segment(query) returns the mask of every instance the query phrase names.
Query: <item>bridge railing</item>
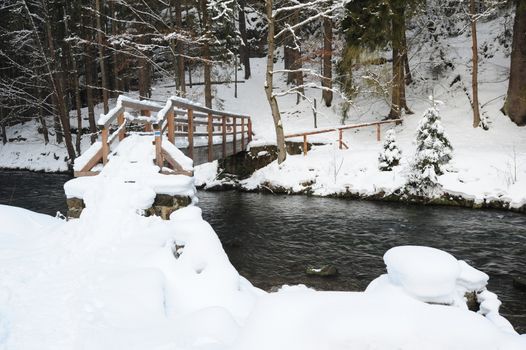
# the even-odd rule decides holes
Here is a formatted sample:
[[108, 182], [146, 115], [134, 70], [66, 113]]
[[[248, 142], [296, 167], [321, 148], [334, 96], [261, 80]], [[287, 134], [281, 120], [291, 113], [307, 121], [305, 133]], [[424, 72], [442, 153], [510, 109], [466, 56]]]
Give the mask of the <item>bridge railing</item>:
[[[141, 132], [153, 132], [156, 158], [155, 162], [162, 170], [165, 160], [176, 173], [185, 174], [189, 173], [172, 155], [163, 144], [163, 134], [175, 146], [177, 136], [187, 142], [187, 155], [194, 160], [194, 151], [197, 146], [194, 138], [199, 137], [205, 138], [208, 153], [207, 157], [208, 161], [214, 160], [214, 144], [221, 143], [221, 157], [227, 157], [227, 144], [232, 143], [233, 154], [245, 149], [247, 145], [252, 139], [252, 123], [249, 116], [245, 115], [210, 109], [196, 104], [191, 101], [174, 97], [169, 99], [164, 106], [155, 102], [134, 99], [124, 96], [120, 96], [115, 107], [99, 118], [98, 125], [101, 130], [101, 142], [91, 147], [99, 147], [92, 152], [93, 156], [87, 161], [75, 172], [75, 176], [95, 175], [99, 172], [91, 170], [101, 161], [104, 166], [108, 161], [112, 143], [125, 138], [130, 123], [143, 124]], [[134, 116], [126, 112], [126, 108], [139, 111], [139, 116]], [[241, 146], [238, 150], [238, 142], [241, 141]]]
[[330, 128], [320, 129], [309, 131], [290, 134], [283, 136], [286, 138], [303, 137], [303, 154], [307, 156], [308, 148], [307, 136], [312, 135], [327, 133], [332, 132], [338, 132], [338, 139], [339, 149], [348, 148], [348, 147], [343, 140], [343, 132], [344, 130], [374, 126], [376, 127], [376, 137], [377, 141], [381, 141], [381, 125], [386, 124], [393, 123], [398, 124], [402, 122], [402, 119], [391, 119], [382, 121], [358, 124], [353, 124], [341, 126]]

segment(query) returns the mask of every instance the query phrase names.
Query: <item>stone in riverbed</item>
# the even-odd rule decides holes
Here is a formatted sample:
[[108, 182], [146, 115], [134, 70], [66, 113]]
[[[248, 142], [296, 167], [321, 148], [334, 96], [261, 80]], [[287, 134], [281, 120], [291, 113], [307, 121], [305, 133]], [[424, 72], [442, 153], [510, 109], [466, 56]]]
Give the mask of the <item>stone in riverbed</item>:
[[513, 279], [513, 286], [517, 289], [521, 290], [526, 291], [526, 276], [515, 276]]
[[325, 265], [320, 268], [308, 267], [307, 266], [306, 273], [307, 275], [318, 276], [327, 277], [334, 276], [338, 274], [338, 271], [336, 267], [332, 265]]

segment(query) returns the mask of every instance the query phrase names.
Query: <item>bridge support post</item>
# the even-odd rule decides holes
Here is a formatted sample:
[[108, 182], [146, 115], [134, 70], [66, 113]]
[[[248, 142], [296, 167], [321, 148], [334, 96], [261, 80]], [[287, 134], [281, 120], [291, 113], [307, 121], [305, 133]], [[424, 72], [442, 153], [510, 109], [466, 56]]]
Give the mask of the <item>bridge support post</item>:
[[191, 159], [195, 158], [193, 156], [194, 151], [193, 132], [193, 110], [189, 107], [187, 111], [188, 121], [188, 155]]
[[241, 119], [241, 126], [242, 130], [241, 139], [241, 150], [244, 151], [245, 149], [245, 119], [243, 116]]
[[306, 156], [308, 151], [307, 135], [303, 135], [303, 152], [304, 156]]
[[173, 144], [175, 144], [175, 132], [174, 113], [173, 106], [169, 113], [168, 111], [167, 120], [168, 136], [168, 140]]
[[380, 124], [378, 124], [376, 125], [377, 141], [379, 142], [381, 139], [381, 128]]
[[160, 167], [161, 171], [164, 164], [162, 153], [162, 132], [161, 130], [162, 126], [158, 124], [154, 124], [153, 126], [154, 130], [154, 134], [155, 152], [156, 165]]
[[224, 116], [221, 118], [222, 122], [222, 154], [223, 158], [226, 158], [226, 141], [227, 143], [226, 136], [226, 117]]
[[237, 117], [234, 116], [233, 119], [233, 154], [236, 154], [237, 152]]
[[343, 146], [343, 130], [341, 129], [339, 129], [339, 149], [341, 150]]
[[102, 138], [102, 157], [103, 163], [105, 166], [108, 161], [109, 150], [108, 137], [108, 128], [104, 127], [102, 130], [101, 134]]
[[209, 113], [208, 116], [207, 133], [208, 131], [208, 162], [211, 162], [213, 159], [213, 119], [212, 114]]
[[248, 119], [248, 142], [250, 143], [252, 140], [252, 122], [250, 116]]
[[[118, 137], [119, 141], [121, 141], [124, 139], [126, 132], [125, 122], [126, 122], [124, 118], [124, 111], [117, 116], [118, 128], [120, 129]], [[119, 128], [123, 127], [122, 128], [122, 129]]]

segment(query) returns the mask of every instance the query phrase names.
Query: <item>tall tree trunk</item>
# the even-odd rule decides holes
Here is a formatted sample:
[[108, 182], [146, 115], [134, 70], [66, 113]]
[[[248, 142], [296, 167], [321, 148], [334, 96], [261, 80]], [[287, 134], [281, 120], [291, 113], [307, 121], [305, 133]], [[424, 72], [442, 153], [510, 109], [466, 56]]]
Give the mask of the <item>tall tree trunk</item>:
[[4, 109], [1, 105], [0, 108], [0, 130], [2, 139], [2, 143], [5, 145], [7, 142], [7, 135], [5, 123], [4, 118]]
[[404, 69], [405, 71], [405, 84], [409, 86], [412, 82], [412, 75], [410, 69], [408, 54], [408, 49], [406, 32], [405, 17], [404, 19], [403, 42], [402, 41], [403, 50]]
[[46, 146], [49, 142], [49, 133], [43, 111], [44, 97], [42, 92], [42, 88], [40, 86], [40, 82], [37, 82], [38, 86], [36, 92], [39, 100], [38, 109], [38, 118], [42, 128], [42, 132], [45, 144]]
[[206, 6], [206, 0], [202, 0], [203, 22], [203, 26], [205, 31], [206, 39], [203, 48], [203, 58], [205, 59], [204, 68], [205, 107], [212, 108], [212, 101], [211, 78], [211, 69], [210, 42], [209, 44], [210, 36], [210, 26], [209, 19], [208, 10]]
[[212, 109], [212, 101], [211, 78], [211, 69], [210, 44], [210, 27], [208, 11], [206, 4], [207, 4], [207, 0], [200, 0], [201, 4], [202, 18], [203, 26], [205, 33], [206, 39], [203, 45], [203, 50], [204, 68], [205, 106]]
[[96, 6], [96, 18], [97, 38], [98, 50], [101, 78], [102, 95], [103, 99], [104, 113], [108, 113], [109, 109], [108, 102], [108, 88], [105, 61], [103, 37], [102, 21], [101, 19], [102, 15], [102, 11], [101, 0], [95, 0]]
[[472, 102], [473, 116], [473, 127], [477, 128], [481, 123], [479, 107], [478, 90], [478, 51], [477, 30], [476, 11], [475, 0], [470, 0], [470, 11], [471, 23], [472, 45], [472, 90], [473, 98]]
[[[177, 85], [181, 96], [186, 96], [185, 67], [184, 48], [184, 44], [181, 40], [176, 43], [177, 62], [178, 78]], [[181, 1], [177, 0], [175, 2], [175, 21], [177, 29], [180, 30], [183, 28]]]
[[245, 17], [246, 0], [239, 0], [239, 28], [241, 36], [242, 41], [240, 51], [241, 61], [244, 66], [244, 71], [245, 75], [244, 76], [245, 80], [249, 79], [251, 75], [250, 58], [250, 49], [248, 41], [246, 25], [246, 15]]
[[323, 17], [324, 39], [323, 59], [322, 86], [323, 88], [322, 93], [322, 99], [324, 100], [327, 107], [331, 106], [333, 98], [332, 85], [332, 51], [333, 35], [332, 31], [333, 27], [332, 19], [329, 17]]
[[50, 79], [52, 83], [58, 113], [66, 147], [70, 161], [74, 160], [76, 156], [72, 141], [70, 126], [69, 115], [66, 105], [64, 92], [61, 79], [59, 79], [57, 72], [58, 70], [56, 58], [57, 57], [54, 46], [51, 28], [51, 21], [49, 17], [45, 20], [45, 27], [48, 44], [49, 55], [54, 61], [53, 68], [50, 67]]
[[[77, 61], [71, 45], [67, 42], [67, 47], [72, 68], [72, 74], [70, 74], [70, 83], [73, 87], [75, 98], [75, 108], [76, 110], [77, 122], [76, 149], [77, 154], [80, 155], [81, 153], [82, 124], [81, 102], [79, 82], [79, 74], [77, 66]], [[64, 8], [64, 17], [65, 31], [66, 37], [70, 37], [70, 30], [68, 20], [68, 16], [65, 5]]]
[[[124, 91], [122, 84], [121, 70], [119, 66], [121, 64], [120, 55], [117, 50], [113, 50], [112, 55], [112, 67], [111, 71], [113, 72], [113, 87], [112, 91], [111, 96], [115, 96], [120, 94], [120, 91]], [[111, 20], [111, 32], [114, 36], [118, 34], [119, 29], [119, 25], [118, 21]], [[113, 19], [117, 18], [118, 14], [115, 7], [115, 1], [110, 1], [110, 12]]]
[[87, 27], [93, 25], [85, 13], [81, 14], [82, 32], [82, 36], [85, 41], [83, 46], [84, 50], [84, 60], [85, 74], [86, 88], [85, 86], [86, 94], [86, 99], [88, 110], [88, 122], [91, 135], [90, 139], [92, 144], [97, 140], [97, 127], [95, 119], [94, 106], [94, 97], [93, 93], [94, 77], [96, 74], [96, 67], [94, 64], [95, 58], [94, 60], [93, 50], [91, 45], [92, 37]]
[[515, 19], [513, 30], [513, 36], [511, 60], [509, 85], [505, 104], [503, 108], [503, 112], [510, 117], [511, 120], [518, 125], [526, 125], [526, 89], [525, 85], [526, 79], [526, 1], [517, 0]]
[[403, 39], [405, 27], [404, 24], [404, 4], [392, 6], [393, 15], [392, 16], [392, 29], [393, 37], [392, 41], [393, 51], [392, 74], [393, 75], [392, 88], [392, 94], [391, 109], [389, 115], [389, 119], [399, 119], [402, 115], [402, 109], [410, 110], [406, 106], [405, 93], [404, 68], [404, 56]]
[[275, 128], [278, 153], [278, 165], [284, 162], [287, 156], [285, 142], [283, 127], [278, 104], [275, 96], [273, 93], [273, 74], [275, 42], [275, 20], [273, 16], [273, 0], [266, 0], [266, 11], [268, 22], [268, 36], [267, 40], [268, 44], [265, 90], [267, 99], [271, 108]]

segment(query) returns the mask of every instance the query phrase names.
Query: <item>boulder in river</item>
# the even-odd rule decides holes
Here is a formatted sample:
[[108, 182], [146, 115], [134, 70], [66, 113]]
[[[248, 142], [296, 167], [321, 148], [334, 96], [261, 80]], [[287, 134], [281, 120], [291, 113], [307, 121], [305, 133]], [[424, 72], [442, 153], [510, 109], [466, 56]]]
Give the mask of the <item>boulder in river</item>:
[[336, 267], [332, 265], [325, 265], [319, 268], [311, 267], [307, 267], [306, 270], [306, 274], [309, 275], [327, 277], [334, 276], [338, 274], [338, 271]]
[[513, 279], [513, 286], [517, 289], [521, 290], [526, 291], [526, 275], [524, 276], [515, 276]]

